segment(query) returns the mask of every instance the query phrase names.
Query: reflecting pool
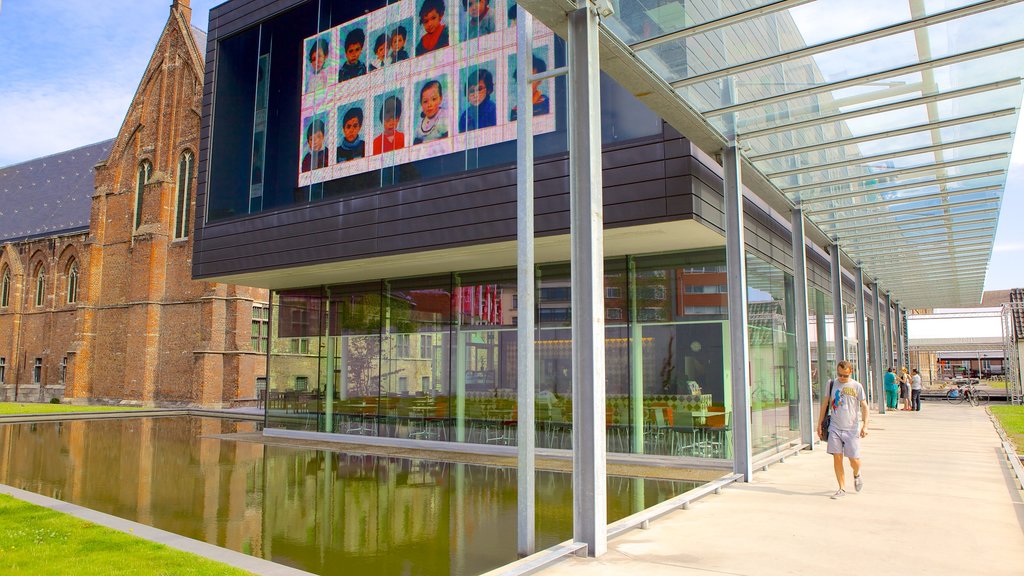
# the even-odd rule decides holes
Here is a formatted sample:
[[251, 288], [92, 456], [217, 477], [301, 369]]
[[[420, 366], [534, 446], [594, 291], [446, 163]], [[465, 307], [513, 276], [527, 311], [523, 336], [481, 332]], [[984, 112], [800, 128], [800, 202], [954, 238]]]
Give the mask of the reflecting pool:
[[[3, 483], [319, 574], [348, 573], [423, 575], [477, 574], [516, 560], [516, 469], [508, 468], [334, 452], [230, 440], [217, 435], [256, 431], [257, 423], [197, 417], [167, 417], [0, 425], [0, 479]], [[537, 540], [540, 550], [572, 537], [571, 475], [542, 471], [537, 473]], [[700, 483], [619, 477], [608, 478], [608, 515], [611, 522], [695, 487]]]

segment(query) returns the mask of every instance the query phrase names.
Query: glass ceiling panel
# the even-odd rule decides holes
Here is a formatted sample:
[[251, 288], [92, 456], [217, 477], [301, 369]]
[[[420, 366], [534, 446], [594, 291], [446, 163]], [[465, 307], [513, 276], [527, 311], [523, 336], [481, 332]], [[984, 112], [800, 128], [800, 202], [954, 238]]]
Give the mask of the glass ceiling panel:
[[[615, 13], [601, 23], [630, 47], [643, 62], [721, 134], [736, 133], [744, 157], [792, 201], [803, 203], [808, 217], [833, 238], [846, 235], [842, 248], [850, 255], [864, 254], [864, 266], [894, 286], [917, 286], [913, 275], [880, 267], [878, 254], [913, 247], [908, 260], [931, 261], [921, 254], [946, 255], [935, 262], [953, 275], [940, 291], [952, 302], [980, 290], [993, 236], [1024, 88], [1024, 2], [981, 0], [615, 0]], [[968, 271], [962, 279], [955, 276], [959, 268]]]
[[753, 158], [764, 154], [844, 139], [878, 133], [885, 131], [975, 116], [981, 114], [1000, 111], [1012, 110], [1021, 102], [1021, 86], [1012, 87], [938, 102], [930, 103], [853, 118], [839, 122], [811, 126], [794, 130], [786, 130], [744, 138], [744, 145], [750, 149], [748, 155]]

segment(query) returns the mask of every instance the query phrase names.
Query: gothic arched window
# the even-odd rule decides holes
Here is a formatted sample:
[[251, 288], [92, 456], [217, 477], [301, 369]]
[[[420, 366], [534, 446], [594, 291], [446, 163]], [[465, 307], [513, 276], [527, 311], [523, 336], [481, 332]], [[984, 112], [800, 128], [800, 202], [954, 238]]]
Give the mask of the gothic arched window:
[[191, 151], [185, 150], [181, 155], [178, 166], [176, 199], [175, 226], [174, 238], [187, 238], [189, 231], [189, 194], [192, 175], [192, 169], [194, 156]]
[[144, 193], [144, 187], [149, 181], [152, 171], [152, 166], [149, 162], [144, 160], [140, 163], [137, 176], [137, 183], [135, 203], [134, 224], [134, 229], [138, 229], [141, 225]]
[[40, 307], [44, 305], [45, 299], [45, 272], [43, 264], [40, 263], [36, 268], [34, 276], [35, 280], [35, 296], [34, 303], [36, 307]]
[[9, 270], [5, 268], [3, 272], [2, 279], [0, 279], [0, 307], [6, 307], [9, 305], [10, 295], [10, 285], [11, 283]]
[[67, 303], [73, 303], [77, 302], [78, 296], [78, 267], [76, 262], [72, 260], [67, 269]]

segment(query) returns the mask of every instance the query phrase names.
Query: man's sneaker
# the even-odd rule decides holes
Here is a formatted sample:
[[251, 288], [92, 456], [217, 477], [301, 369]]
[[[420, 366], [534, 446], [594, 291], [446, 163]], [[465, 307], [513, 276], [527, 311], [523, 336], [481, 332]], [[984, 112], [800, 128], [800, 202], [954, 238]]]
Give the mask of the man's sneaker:
[[843, 489], [838, 489], [831, 497], [831, 499], [839, 499], [845, 496], [846, 494], [845, 490]]
[[863, 482], [862, 477], [858, 475], [854, 477], [854, 483], [856, 492], [860, 492], [862, 490], [863, 486]]

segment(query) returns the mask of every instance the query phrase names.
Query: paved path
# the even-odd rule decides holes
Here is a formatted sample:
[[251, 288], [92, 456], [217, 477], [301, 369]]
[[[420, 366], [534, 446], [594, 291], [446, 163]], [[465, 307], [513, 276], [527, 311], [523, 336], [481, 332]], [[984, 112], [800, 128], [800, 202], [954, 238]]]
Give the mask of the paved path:
[[836, 489], [830, 456], [820, 447], [755, 474], [751, 484], [736, 484], [692, 504], [689, 510], [676, 512], [652, 522], [649, 530], [633, 530], [609, 542], [609, 552], [598, 560], [573, 558], [542, 572], [545, 576], [638, 574], [643, 576], [733, 574], [757, 576], [782, 574], [805, 575], [1016, 575], [1024, 574], [1024, 504], [999, 448], [999, 438], [983, 409], [927, 402], [920, 413], [892, 412], [884, 416], [872, 414], [868, 438], [862, 443], [864, 491], [834, 502], [827, 497]]

